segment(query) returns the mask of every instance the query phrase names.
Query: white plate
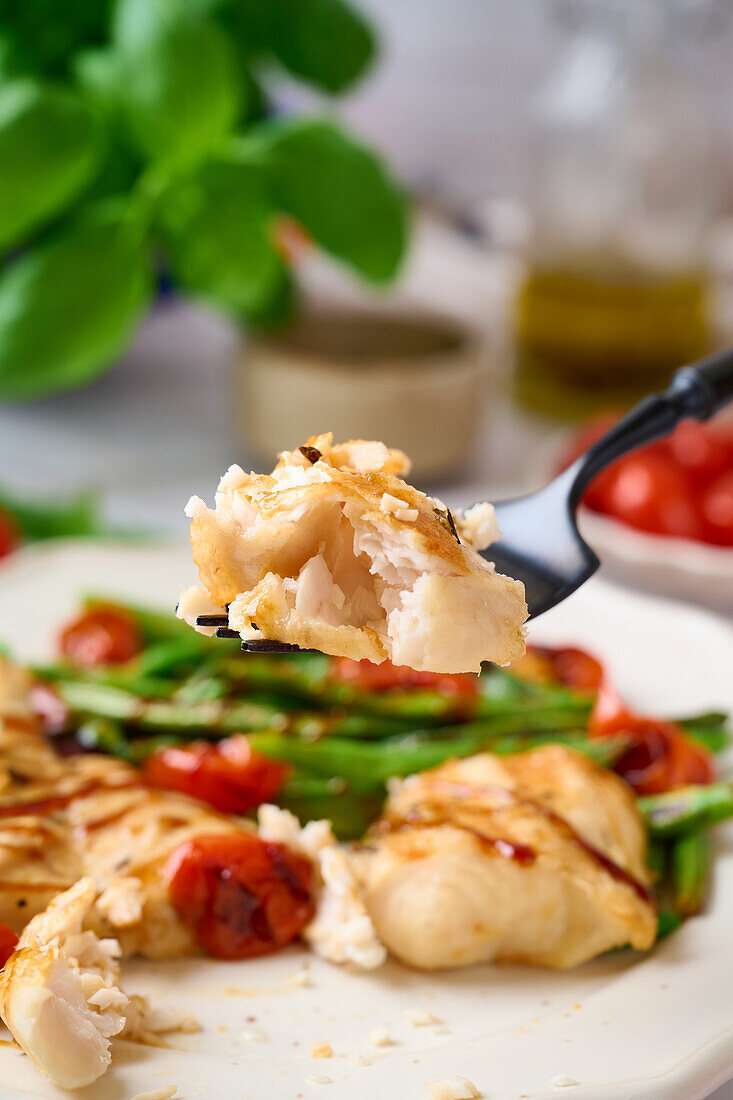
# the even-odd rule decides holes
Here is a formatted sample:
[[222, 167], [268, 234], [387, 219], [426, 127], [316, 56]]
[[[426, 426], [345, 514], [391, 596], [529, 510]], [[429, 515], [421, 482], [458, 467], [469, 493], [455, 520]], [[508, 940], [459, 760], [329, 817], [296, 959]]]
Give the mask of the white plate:
[[702, 604], [720, 612], [733, 613], [733, 549], [706, 544], [692, 540], [653, 535], [635, 530], [610, 517], [582, 508], [579, 514], [579, 525], [583, 535], [599, 556], [608, 574], [619, 580], [655, 593]]
[[[220, 1100], [295, 1100], [323, 1094], [324, 1100], [422, 1100], [428, 1096], [426, 1083], [459, 1074], [470, 1078], [489, 1100], [550, 1100], [564, 1095], [601, 1100], [698, 1100], [733, 1075], [733, 831], [720, 829], [714, 895], [707, 911], [645, 958], [617, 953], [566, 974], [516, 967], [487, 967], [425, 976], [393, 964], [370, 975], [350, 974], [294, 949], [271, 958], [232, 964], [207, 960], [126, 966], [126, 985], [194, 1010], [204, 1027], [202, 1034], [175, 1039], [175, 1049], [157, 1050], [116, 1043], [113, 1069], [100, 1082], [78, 1094], [90, 1100], [127, 1100], [137, 1092], [175, 1083], [183, 1100], [206, 1096]], [[714, 707], [733, 709], [733, 630], [705, 613], [623, 591], [596, 580], [537, 623], [532, 636], [544, 642], [574, 641], [590, 646], [606, 658], [620, 687], [634, 703], [668, 713]], [[72, 611], [79, 594], [89, 590], [116, 593], [170, 607], [192, 574], [186, 547], [67, 544], [32, 547], [0, 567], [0, 639], [9, 642], [20, 657], [48, 656], [55, 625]], [[0, 1097], [59, 1097], [23, 1056], [11, 1049], [0, 1050]], [[404, 1010], [423, 1007], [441, 1019], [447, 1031], [409, 1025]], [[369, 1047], [370, 1030], [387, 1025], [396, 1044], [380, 1048]], [[310, 1061], [309, 1045], [320, 1040], [331, 1041], [335, 1058]], [[264, 1029], [268, 1043], [245, 1043], [239, 1035], [248, 1025]], [[295, 989], [288, 980], [303, 964], [309, 965], [311, 985]], [[558, 1090], [550, 1080], [560, 1073], [573, 1077], [580, 1085]], [[355, 1050], [372, 1059], [370, 1066], [357, 1068], [348, 1059]], [[314, 1074], [332, 1078], [330, 1085], [306, 1082]]]

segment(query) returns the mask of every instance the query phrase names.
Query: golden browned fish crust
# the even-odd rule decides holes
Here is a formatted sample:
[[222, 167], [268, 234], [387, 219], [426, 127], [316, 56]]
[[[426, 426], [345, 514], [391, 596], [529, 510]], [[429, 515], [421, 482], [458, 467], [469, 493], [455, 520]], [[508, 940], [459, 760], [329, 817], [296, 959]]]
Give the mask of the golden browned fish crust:
[[612, 947], [629, 944], [641, 950], [651, 947], [656, 933], [656, 913], [648, 892], [649, 879], [645, 864], [646, 834], [631, 791], [622, 780], [580, 754], [554, 745], [506, 758], [485, 754], [448, 764], [405, 781], [389, 798], [384, 815], [371, 832], [363, 866], [368, 911], [382, 940], [403, 962], [428, 969], [502, 960], [570, 968]]
[[421, 670], [441, 672], [478, 671], [483, 660], [506, 663], [524, 654], [523, 628], [527, 613], [522, 584], [501, 575], [475, 551], [471, 538], [484, 545], [497, 535], [490, 505], [480, 505], [480, 514], [454, 519], [446, 508], [396, 476], [407, 469], [406, 457], [377, 443], [359, 441], [333, 446], [330, 434], [312, 438], [296, 451], [283, 453], [272, 475], [247, 474], [233, 466], [219, 483], [214, 510], [195, 497], [188, 504], [193, 555], [205, 593], [190, 590], [182, 596], [178, 614], [192, 622], [202, 607], [228, 608], [228, 624], [245, 638], [264, 637], [343, 656], [380, 662], [386, 659]]

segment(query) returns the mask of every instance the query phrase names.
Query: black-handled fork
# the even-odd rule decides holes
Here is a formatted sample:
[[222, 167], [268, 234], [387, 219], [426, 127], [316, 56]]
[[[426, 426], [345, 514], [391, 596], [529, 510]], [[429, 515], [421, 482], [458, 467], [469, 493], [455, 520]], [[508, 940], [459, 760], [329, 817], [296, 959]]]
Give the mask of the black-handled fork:
[[[731, 349], [679, 370], [664, 393], [647, 396], [568, 468], [545, 487], [531, 494], [497, 503], [495, 509], [502, 538], [483, 552], [483, 556], [495, 563], [497, 571], [524, 582], [529, 618], [534, 618], [567, 598], [595, 572], [600, 563], [596, 555], [579, 533], [576, 520], [578, 505], [587, 486], [606, 467], [629, 452], [669, 434], [682, 419], [706, 420], [733, 399], [733, 353]], [[244, 650], [255, 652], [293, 652], [298, 647], [264, 639], [241, 643]], [[228, 629], [226, 616], [200, 616], [199, 625], [218, 626], [217, 635], [238, 638], [237, 632]]]

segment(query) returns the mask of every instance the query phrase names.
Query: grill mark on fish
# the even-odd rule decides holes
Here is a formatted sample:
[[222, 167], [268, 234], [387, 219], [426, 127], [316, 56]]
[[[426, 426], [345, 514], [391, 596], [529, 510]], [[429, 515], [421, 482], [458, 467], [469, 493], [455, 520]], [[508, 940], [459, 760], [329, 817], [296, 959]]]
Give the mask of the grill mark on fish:
[[68, 807], [70, 803], [100, 792], [114, 792], [141, 786], [140, 782], [135, 780], [117, 784], [109, 784], [99, 781], [86, 785], [64, 794], [54, 795], [44, 798], [18, 802], [5, 805], [0, 804], [0, 819], [34, 816], [43, 816]]
[[[628, 871], [580, 835], [577, 831], [564, 817], [530, 796], [493, 784], [474, 785], [446, 780], [436, 780], [433, 787], [454, 795], [460, 800], [474, 798], [487, 794], [504, 802], [529, 806], [542, 815], [559, 829], [565, 836], [579, 847], [612, 877], [628, 886], [643, 900], [650, 904], [654, 901], [651, 891], [640, 882]], [[472, 827], [463, 825], [448, 813], [443, 821], [434, 824], [444, 823], [451, 824], [470, 832], [477, 832]], [[491, 813], [492, 807], [474, 807], [475, 810]], [[429, 790], [422, 803], [432, 809], [429, 805]], [[403, 826], [408, 823], [409, 814], [402, 819]], [[389, 822], [389, 817], [382, 820]], [[388, 824], [386, 831], [391, 831]]]

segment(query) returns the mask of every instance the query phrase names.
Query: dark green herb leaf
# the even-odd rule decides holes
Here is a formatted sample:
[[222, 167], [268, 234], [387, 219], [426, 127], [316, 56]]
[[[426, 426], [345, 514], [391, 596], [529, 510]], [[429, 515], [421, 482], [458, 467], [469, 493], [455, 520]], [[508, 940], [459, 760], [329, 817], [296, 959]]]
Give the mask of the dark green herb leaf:
[[99, 163], [102, 144], [99, 128], [92, 112], [75, 94], [59, 88], [46, 87], [33, 80], [20, 80], [3, 87], [0, 92], [0, 249], [18, 243], [23, 235], [51, 216], [56, 214], [78, 195], [92, 177]]
[[85, 46], [102, 42], [107, 31], [111, 0], [0, 0], [0, 26], [13, 43], [14, 53], [26, 66], [43, 75], [58, 76], [66, 72], [69, 60], [75, 51]]
[[279, 286], [283, 264], [272, 243], [271, 224], [276, 211], [267, 189], [265, 175], [257, 166], [218, 160], [202, 165], [187, 177], [176, 181], [164, 192], [159, 203], [159, 220], [171, 269], [178, 282], [188, 290], [232, 311], [248, 313], [261, 308], [271, 299]]
[[118, 206], [91, 206], [62, 233], [20, 257], [0, 277], [0, 399], [24, 399], [75, 387], [95, 377], [122, 351], [153, 292], [142, 230], [132, 221], [123, 217]]
[[358, 11], [343, 0], [195, 0], [198, 6], [203, 7], [228, 28], [243, 58], [270, 53], [290, 72], [329, 93], [336, 93], [344, 90], [363, 74], [374, 56], [376, 45], [372, 30]]
[[356, 81], [364, 72], [374, 57], [376, 44], [370, 26], [353, 7], [342, 0], [260, 0], [269, 10], [269, 46], [280, 62], [293, 74], [330, 93], [338, 93]]
[[72, 64], [72, 72], [76, 83], [81, 92], [103, 117], [108, 138], [102, 163], [93, 183], [87, 193], [87, 197], [100, 198], [128, 193], [140, 172], [141, 158], [133, 149], [126, 133], [119, 96], [120, 74], [120, 62], [115, 53], [108, 47], [83, 51], [77, 55]]
[[83, 493], [63, 501], [44, 502], [28, 501], [0, 492], [0, 508], [11, 513], [17, 524], [25, 540], [30, 541], [59, 537], [96, 535], [104, 530], [99, 515], [99, 503], [96, 494]]
[[225, 31], [183, 0], [118, 0], [113, 27], [113, 42], [120, 60], [119, 96], [129, 133], [142, 154], [149, 159], [191, 162], [219, 144], [239, 115], [242, 93], [233, 47]]
[[300, 222], [324, 248], [354, 267], [363, 275], [375, 281], [385, 281], [393, 277], [404, 254], [407, 231], [406, 201], [402, 191], [373, 152], [355, 141], [331, 122], [314, 119], [292, 119], [261, 124], [242, 144], [242, 155], [256, 159], [268, 169], [273, 189], [283, 208]]

